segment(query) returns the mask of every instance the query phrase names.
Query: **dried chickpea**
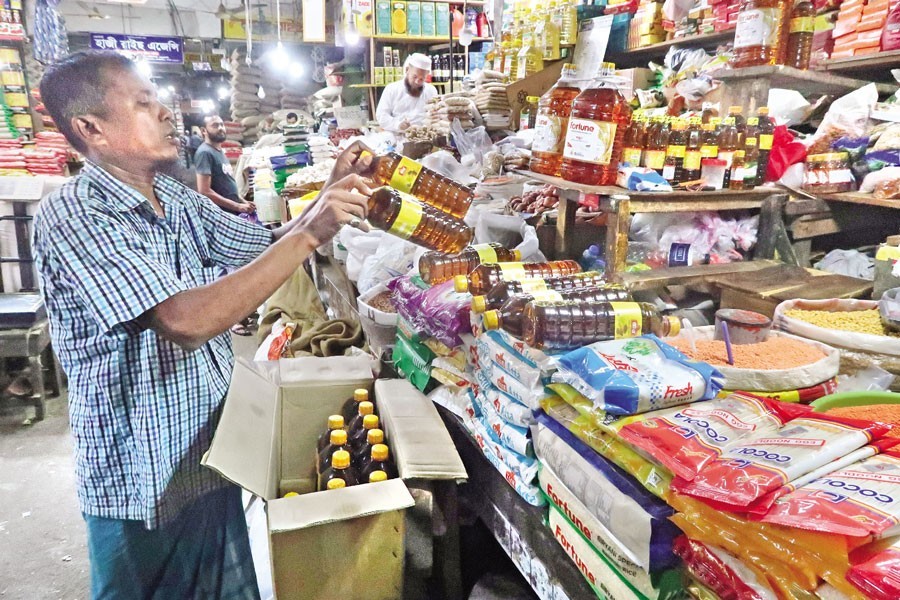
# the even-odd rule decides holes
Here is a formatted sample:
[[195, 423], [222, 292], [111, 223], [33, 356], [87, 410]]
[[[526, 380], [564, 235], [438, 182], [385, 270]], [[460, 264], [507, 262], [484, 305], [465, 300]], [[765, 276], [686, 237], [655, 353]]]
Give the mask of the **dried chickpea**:
[[885, 329], [881, 322], [878, 309], [873, 309], [843, 312], [837, 311], [833, 312], [829, 311], [794, 309], [784, 311], [786, 316], [824, 328], [829, 329], [884, 336], [900, 337], [900, 335]]

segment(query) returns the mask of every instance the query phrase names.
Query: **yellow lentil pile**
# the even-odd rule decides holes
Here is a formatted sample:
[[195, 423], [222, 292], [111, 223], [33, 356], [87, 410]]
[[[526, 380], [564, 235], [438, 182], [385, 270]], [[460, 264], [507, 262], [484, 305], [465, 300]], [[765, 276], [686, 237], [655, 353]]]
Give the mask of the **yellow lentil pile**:
[[837, 312], [814, 310], [791, 309], [784, 312], [787, 317], [806, 322], [823, 328], [869, 334], [896, 337], [900, 337], [900, 335], [885, 329], [881, 322], [878, 309], [873, 309], [843, 312]]

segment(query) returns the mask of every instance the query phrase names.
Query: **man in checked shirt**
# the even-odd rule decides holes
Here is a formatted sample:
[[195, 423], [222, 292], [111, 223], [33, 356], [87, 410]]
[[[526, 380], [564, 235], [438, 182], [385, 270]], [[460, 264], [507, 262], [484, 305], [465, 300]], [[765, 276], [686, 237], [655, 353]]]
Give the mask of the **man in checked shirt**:
[[[356, 145], [343, 154], [318, 201], [299, 218], [273, 232], [222, 211], [208, 200], [162, 173], [178, 159], [179, 138], [171, 111], [158, 101], [154, 86], [127, 58], [111, 53], [78, 53], [48, 69], [40, 85], [43, 101], [62, 133], [90, 162], [83, 172], [44, 200], [35, 219], [34, 248], [43, 292], [49, 312], [54, 346], [69, 377], [69, 411], [75, 446], [79, 500], [87, 526], [93, 598], [258, 598], [257, 588], [239, 489], [199, 464], [214, 434], [234, 366], [228, 329], [258, 306], [346, 223], [365, 227], [367, 186], [359, 176], [367, 172], [372, 159], [359, 157], [363, 147]], [[223, 266], [237, 269], [223, 278], [217, 277]]]

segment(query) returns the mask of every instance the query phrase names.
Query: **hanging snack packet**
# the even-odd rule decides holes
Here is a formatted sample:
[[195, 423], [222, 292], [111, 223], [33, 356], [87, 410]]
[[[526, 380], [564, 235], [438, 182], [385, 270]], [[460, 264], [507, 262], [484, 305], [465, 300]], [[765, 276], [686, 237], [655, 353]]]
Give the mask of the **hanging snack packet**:
[[560, 370], [552, 376], [554, 382], [567, 383], [594, 403], [595, 407], [615, 415], [631, 415], [714, 398], [722, 387], [724, 378], [717, 370], [705, 363], [691, 361], [681, 353], [652, 335], [599, 342], [564, 354], [559, 360]]
[[889, 450], [880, 455], [872, 456], [847, 467], [833, 472], [799, 488], [776, 501], [762, 521], [770, 523], [855, 537], [870, 536], [877, 539], [900, 534], [900, 452]]
[[870, 422], [824, 415], [809, 415], [792, 420], [772, 435], [764, 434], [731, 447], [718, 458], [710, 462], [690, 481], [680, 478], [673, 481], [673, 489], [692, 496], [701, 497], [732, 510], [744, 511], [753, 502], [808, 473], [840, 458], [882, 436], [890, 430], [890, 426]]
[[734, 393], [728, 397], [714, 399], [707, 402], [655, 412], [654, 417], [628, 424], [620, 430], [619, 435], [634, 446], [644, 451], [681, 478], [687, 480], [693, 479], [702, 468], [730, 448], [750, 438], [756, 438], [774, 433], [792, 418], [811, 412], [808, 408], [785, 404], [740, 393]]
[[900, 597], [900, 536], [886, 540], [883, 540], [859, 549], [851, 556], [854, 566], [847, 572], [846, 579], [854, 586], [865, 593], [866, 597], [872, 600], [895, 600]]

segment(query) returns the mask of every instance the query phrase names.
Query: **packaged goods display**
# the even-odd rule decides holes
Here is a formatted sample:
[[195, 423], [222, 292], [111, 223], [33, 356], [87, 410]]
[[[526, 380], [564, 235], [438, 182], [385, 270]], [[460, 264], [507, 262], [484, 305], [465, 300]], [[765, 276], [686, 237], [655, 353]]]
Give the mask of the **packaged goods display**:
[[486, 294], [473, 296], [472, 303], [472, 310], [478, 313], [498, 309], [508, 300], [514, 296], [525, 295], [535, 292], [550, 290], [561, 292], [592, 287], [605, 287], [609, 289], [615, 289], [614, 284], [607, 284], [603, 275], [594, 271], [588, 271], [569, 275], [529, 278], [518, 280], [501, 281], [491, 287]]
[[541, 97], [538, 106], [531, 160], [529, 166], [532, 171], [546, 175], [559, 176], [561, 172], [564, 148], [573, 101], [582, 91], [576, 80], [577, 70], [573, 65], [566, 64], [563, 68], [562, 74], [558, 82], [546, 93]]

